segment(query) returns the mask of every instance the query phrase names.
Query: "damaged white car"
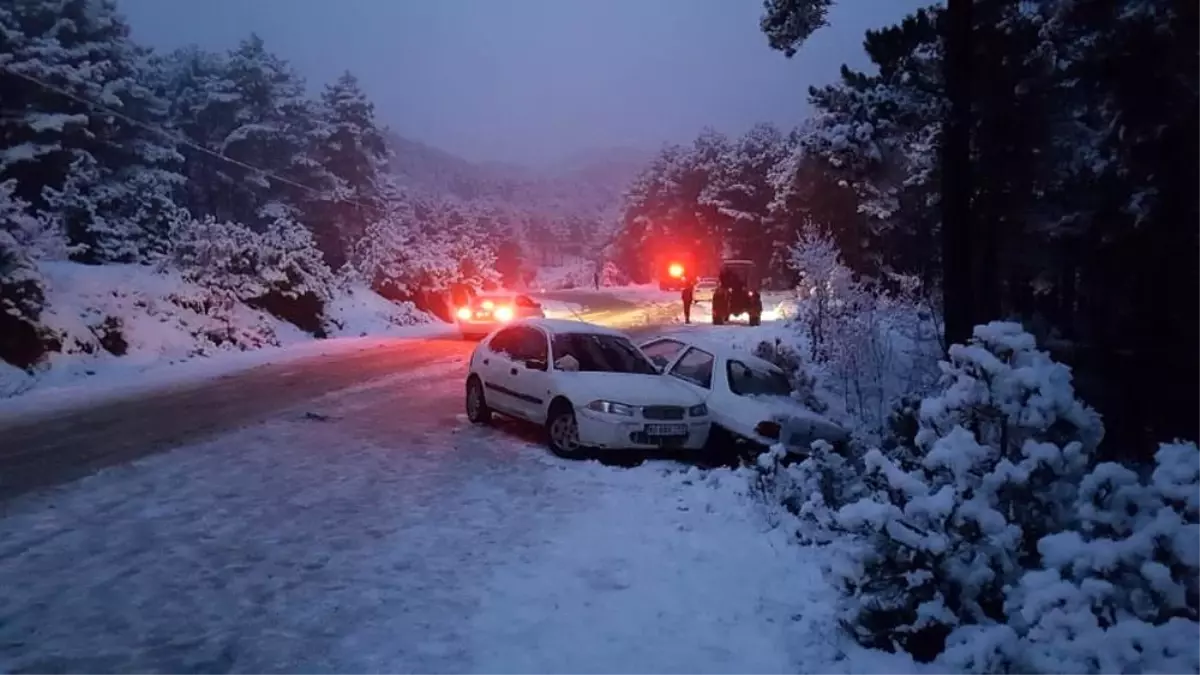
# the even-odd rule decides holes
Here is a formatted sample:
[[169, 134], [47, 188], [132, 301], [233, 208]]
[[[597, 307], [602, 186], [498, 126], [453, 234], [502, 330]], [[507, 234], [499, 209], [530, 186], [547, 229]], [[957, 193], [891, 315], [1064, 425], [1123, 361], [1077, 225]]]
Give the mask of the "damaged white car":
[[781, 443], [790, 453], [806, 454], [815, 439], [838, 443], [848, 440], [849, 434], [842, 427], [808, 408], [793, 397], [791, 385], [785, 373], [772, 363], [733, 347], [687, 337], [672, 336], [655, 338], [641, 344], [641, 348], [665, 376], [680, 381], [704, 398], [712, 418], [712, 442], [743, 440], [764, 448]]
[[710, 418], [702, 397], [681, 382], [664, 379], [652, 363], [623, 333], [583, 322], [551, 319], [531, 319], [514, 322], [489, 336], [472, 354], [466, 384], [466, 411], [471, 422], [486, 424], [494, 411], [543, 426], [552, 452], [571, 458], [590, 448], [638, 449], [661, 448], [702, 449], [709, 434]]

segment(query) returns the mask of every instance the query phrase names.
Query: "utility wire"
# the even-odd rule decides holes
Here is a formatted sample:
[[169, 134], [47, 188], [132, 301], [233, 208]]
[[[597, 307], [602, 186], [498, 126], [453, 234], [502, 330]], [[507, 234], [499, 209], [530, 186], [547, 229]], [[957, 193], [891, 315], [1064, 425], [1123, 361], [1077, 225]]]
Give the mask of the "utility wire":
[[[16, 71], [6, 64], [0, 63], [0, 70], [50, 91], [118, 118], [138, 127], [156, 134], [199, 152], [239, 167], [265, 176], [279, 183], [285, 184], [325, 199], [326, 193], [308, 186], [209, 149], [184, 136], [136, 119], [102, 103], [91, 100], [27, 74]], [[386, 213], [377, 207], [365, 204], [352, 199], [341, 198], [336, 201], [351, 204], [361, 209], [381, 214]]]

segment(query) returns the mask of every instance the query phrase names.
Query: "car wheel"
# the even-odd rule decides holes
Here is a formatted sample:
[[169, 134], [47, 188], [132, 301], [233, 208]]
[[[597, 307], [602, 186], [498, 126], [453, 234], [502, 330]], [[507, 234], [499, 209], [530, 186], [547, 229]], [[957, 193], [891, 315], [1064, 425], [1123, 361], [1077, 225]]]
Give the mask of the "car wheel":
[[761, 315], [757, 314], [751, 314], [749, 317], [749, 326], [759, 326], [761, 323]]
[[573, 410], [570, 405], [564, 402], [560, 402], [553, 405], [546, 423], [546, 431], [548, 443], [551, 451], [556, 455], [563, 458], [572, 459], [580, 457], [584, 449], [579, 440], [577, 419]]
[[472, 375], [468, 380], [466, 388], [466, 398], [465, 405], [468, 418], [473, 424], [488, 425], [492, 419], [492, 412], [487, 405], [483, 387], [479, 378]]

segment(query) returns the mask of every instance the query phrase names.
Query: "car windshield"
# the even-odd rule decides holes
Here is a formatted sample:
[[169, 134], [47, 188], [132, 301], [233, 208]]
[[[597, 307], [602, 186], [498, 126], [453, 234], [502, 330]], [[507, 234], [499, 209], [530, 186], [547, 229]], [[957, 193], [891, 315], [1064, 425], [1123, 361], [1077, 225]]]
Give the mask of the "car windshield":
[[578, 366], [569, 369], [583, 372], [609, 372], [643, 374], [658, 374], [658, 370], [628, 339], [618, 336], [590, 333], [558, 333], [552, 338], [552, 358], [556, 364], [566, 356], [572, 357]]
[[772, 396], [789, 396], [792, 391], [791, 384], [784, 373], [777, 370], [758, 367], [751, 367], [739, 361], [730, 360], [727, 365], [730, 390], [735, 394], [745, 396], [765, 395]]

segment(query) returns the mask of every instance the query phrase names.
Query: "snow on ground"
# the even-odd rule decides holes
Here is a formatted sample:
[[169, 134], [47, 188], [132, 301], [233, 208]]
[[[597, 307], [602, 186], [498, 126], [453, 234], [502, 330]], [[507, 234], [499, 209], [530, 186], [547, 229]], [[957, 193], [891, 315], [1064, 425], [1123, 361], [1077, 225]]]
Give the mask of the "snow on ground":
[[[201, 380], [272, 362], [367, 348], [375, 342], [358, 340], [318, 340], [291, 324], [240, 303], [224, 300], [172, 273], [135, 265], [86, 266], [73, 263], [52, 262], [41, 265], [48, 282], [47, 305], [42, 322], [61, 337], [62, 350], [51, 354], [32, 374], [0, 362], [0, 418], [93, 402], [99, 398], [128, 395], [164, 385]], [[448, 333], [450, 325], [432, 320], [412, 307], [393, 304], [364, 288], [341, 290], [329, 307], [329, 315], [341, 327], [333, 329], [333, 336], [413, 337]]]
[[834, 621], [836, 593], [822, 575], [827, 558], [821, 549], [796, 546], [783, 531], [768, 528], [741, 472], [684, 470], [675, 465], [654, 462], [628, 471], [592, 463], [566, 463], [539, 454], [536, 459], [556, 470], [555, 484], [584, 506], [558, 525], [556, 533], [494, 570], [480, 611], [471, 623], [477, 663], [492, 672], [732, 673], [757, 672], [897, 672], [914, 670], [907, 659], [874, 654], [849, 645]]
[[585, 308], [580, 304], [544, 298], [538, 298], [538, 302], [542, 305], [546, 317], [558, 319], [578, 319]]
[[12, 502], [0, 524], [0, 576], [8, 582], [0, 608], [0, 671], [354, 672], [912, 672], [909, 660], [864, 651], [849, 644], [834, 623], [834, 592], [822, 576], [823, 550], [796, 546], [782, 529], [771, 529], [742, 474], [726, 470], [702, 471], [660, 461], [628, 469], [555, 459], [513, 424], [486, 429], [467, 424], [461, 413], [461, 362], [449, 362], [375, 381], [322, 398], [272, 421], [106, 471], [61, 488]]
[[334, 336], [351, 337], [382, 336], [407, 337], [416, 334], [435, 333], [446, 326], [416, 308], [412, 303], [400, 304], [390, 301], [375, 293], [364, 285], [358, 284], [340, 290], [327, 308], [327, 314], [337, 327], [333, 332]]

